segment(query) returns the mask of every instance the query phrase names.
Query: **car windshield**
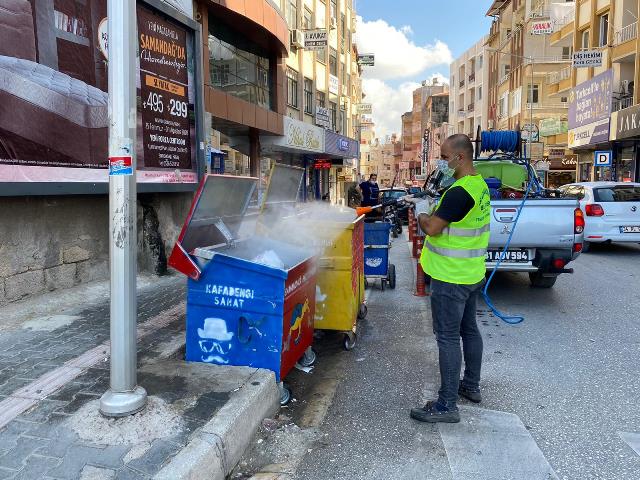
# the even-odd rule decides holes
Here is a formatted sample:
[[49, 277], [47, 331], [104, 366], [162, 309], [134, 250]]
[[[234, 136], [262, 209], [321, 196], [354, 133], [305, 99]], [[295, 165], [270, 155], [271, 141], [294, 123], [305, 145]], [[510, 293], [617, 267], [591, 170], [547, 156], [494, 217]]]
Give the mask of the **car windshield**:
[[400, 190], [394, 190], [390, 191], [381, 191], [383, 198], [388, 199], [392, 199], [390, 198], [396, 199], [400, 198], [407, 195], [408, 194], [404, 191]]
[[640, 187], [628, 185], [617, 186], [604, 188], [598, 188], [594, 189], [594, 197], [597, 202], [640, 202]]

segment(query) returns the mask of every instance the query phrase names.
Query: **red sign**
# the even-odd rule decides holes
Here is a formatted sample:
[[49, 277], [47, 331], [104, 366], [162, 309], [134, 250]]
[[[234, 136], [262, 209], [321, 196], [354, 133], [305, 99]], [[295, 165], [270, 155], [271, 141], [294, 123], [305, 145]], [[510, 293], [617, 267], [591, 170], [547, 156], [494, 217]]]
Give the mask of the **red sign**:
[[122, 175], [133, 175], [132, 162], [132, 156], [120, 156], [118, 157], [109, 157], [109, 176]]
[[316, 160], [314, 164], [314, 168], [317, 169], [329, 169], [333, 166], [330, 160]]

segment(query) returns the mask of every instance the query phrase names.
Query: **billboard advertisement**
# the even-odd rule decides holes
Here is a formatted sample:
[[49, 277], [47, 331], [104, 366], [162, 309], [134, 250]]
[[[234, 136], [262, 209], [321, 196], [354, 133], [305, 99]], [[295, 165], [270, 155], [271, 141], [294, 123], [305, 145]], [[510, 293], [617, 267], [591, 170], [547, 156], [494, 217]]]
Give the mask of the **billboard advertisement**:
[[568, 120], [569, 136], [569, 148], [601, 143], [609, 141], [609, 120], [611, 113], [611, 106], [613, 86], [613, 71], [610, 69], [580, 84], [573, 88], [569, 97], [569, 116]]
[[[108, 35], [107, 0], [39, 2], [35, 0], [15, 0], [9, 4], [12, 12], [0, 16], [0, 185], [16, 183], [95, 184], [108, 182]], [[136, 68], [137, 110], [132, 120], [137, 124], [137, 181], [142, 184], [197, 184], [197, 155], [196, 110], [198, 104], [196, 82], [196, 50], [193, 29], [165, 12], [173, 11], [166, 7], [157, 9], [149, 5], [137, 3], [138, 55]], [[6, 32], [13, 32], [11, 42], [3, 41]]]

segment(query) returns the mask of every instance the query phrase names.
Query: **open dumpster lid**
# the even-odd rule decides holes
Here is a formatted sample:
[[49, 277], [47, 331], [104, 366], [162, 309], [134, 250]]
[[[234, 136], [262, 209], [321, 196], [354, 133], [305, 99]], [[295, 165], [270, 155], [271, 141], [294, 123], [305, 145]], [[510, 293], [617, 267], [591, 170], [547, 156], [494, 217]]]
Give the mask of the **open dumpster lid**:
[[194, 198], [191, 208], [169, 259], [169, 265], [188, 276], [197, 280], [201, 272], [191, 255], [194, 249], [232, 243], [236, 238], [251, 198], [258, 182], [258, 178], [223, 175], [208, 175], [203, 178]]
[[262, 217], [261, 221], [267, 225], [275, 223], [278, 219], [291, 214], [295, 214], [295, 206], [299, 196], [304, 174], [304, 168], [279, 164], [273, 164], [267, 189], [263, 198], [262, 209]]

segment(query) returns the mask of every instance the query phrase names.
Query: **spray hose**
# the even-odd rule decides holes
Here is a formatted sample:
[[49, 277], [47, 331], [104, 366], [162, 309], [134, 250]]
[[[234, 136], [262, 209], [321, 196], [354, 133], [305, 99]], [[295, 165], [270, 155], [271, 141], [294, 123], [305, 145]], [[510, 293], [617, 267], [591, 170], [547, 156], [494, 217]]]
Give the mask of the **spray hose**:
[[515, 325], [524, 321], [524, 316], [520, 315], [505, 315], [496, 308], [487, 292], [495, 275], [499, 267], [503, 261], [510, 245], [513, 235], [515, 231], [523, 208], [534, 184], [539, 185], [536, 174], [528, 163], [527, 165], [531, 179], [530, 180], [523, 198], [521, 202], [510, 234], [497, 262], [492, 271], [488, 279], [482, 292], [485, 302], [492, 312], [496, 316], [508, 324]]

